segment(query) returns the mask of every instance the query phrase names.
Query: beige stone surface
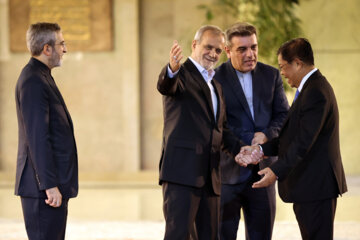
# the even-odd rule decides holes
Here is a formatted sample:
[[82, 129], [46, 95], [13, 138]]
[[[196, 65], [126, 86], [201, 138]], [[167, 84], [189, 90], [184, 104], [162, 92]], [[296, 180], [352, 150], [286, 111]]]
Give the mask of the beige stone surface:
[[[357, 147], [360, 136], [356, 122], [360, 117], [360, 96], [357, 92], [360, 87], [360, 40], [359, 32], [360, 28], [360, 18], [358, 13], [360, 9], [360, 0], [349, 0], [345, 1], [335, 0], [326, 1], [322, 0], [305, 1], [300, 1], [300, 7], [295, 11], [301, 20], [305, 36], [310, 40], [313, 45], [316, 65], [327, 78], [333, 87], [338, 101], [340, 116], [340, 138], [342, 156], [346, 174], [360, 174], [360, 167], [357, 163], [360, 156], [360, 148]], [[196, 5], [210, 1], [190, 1], [142, 0], [142, 5], [146, 10], [141, 14], [142, 32], [141, 44], [142, 48], [141, 67], [143, 74], [141, 79], [142, 85], [142, 125], [142, 161], [145, 168], [155, 169], [160, 152], [162, 128], [162, 107], [161, 98], [155, 88], [158, 75], [161, 69], [167, 62], [169, 48], [173, 39], [177, 39], [184, 49], [184, 56], [190, 55], [190, 44], [192, 36], [198, 27], [204, 23], [204, 12], [197, 9]], [[231, 19], [220, 17], [210, 23], [225, 26], [231, 23]], [[294, 93], [289, 91], [288, 96], [291, 103]], [[172, 14], [162, 8], [173, 9]], [[154, 61], [147, 61], [151, 55]]]
[[68, 0], [50, 0], [46, 1], [40, 0], [30, 0], [26, 1], [20, 0], [9, 0], [10, 34], [10, 49], [15, 52], [27, 52], [25, 35], [28, 25], [37, 22], [56, 22], [60, 24], [69, 50], [78, 51], [108, 51], [113, 49], [112, 7], [111, 0], [80, 0], [76, 1]]
[[327, 78], [331, 84], [335, 92], [338, 102], [340, 117], [340, 136], [341, 150], [345, 173], [351, 175], [360, 173], [360, 165], [357, 163], [360, 156], [360, 150], [358, 144], [360, 137], [357, 121], [360, 117], [360, 94], [358, 94], [360, 87], [360, 34], [360, 16], [358, 13], [360, 9], [360, 1], [354, 0], [345, 0], [347, 1], [333, 0], [326, 1], [320, 0], [313, 1], [302, 1], [298, 13], [301, 20], [305, 36], [309, 39], [313, 46], [315, 58], [315, 64]]
[[[164, 220], [162, 212], [162, 194], [161, 187], [157, 185], [157, 172], [143, 172], [130, 175], [126, 174], [97, 176], [96, 182], [90, 181], [91, 176], [81, 176], [79, 197], [69, 200], [69, 216], [67, 230], [67, 239], [79, 240], [84, 239], [90, 240], [95, 239], [101, 240], [110, 239], [145, 240], [162, 239], [164, 232]], [[338, 198], [335, 220], [334, 240], [351, 240], [360, 239], [360, 177], [348, 177], [349, 192]], [[9, 181], [7, 176], [0, 175], [0, 240], [15, 240], [26, 239], [25, 227], [22, 218], [20, 199], [13, 195], [13, 181]], [[277, 197], [277, 211], [274, 228], [273, 239], [280, 240], [301, 239], [300, 234], [292, 208], [292, 204], [286, 204]], [[241, 220], [238, 233], [239, 239], [243, 239], [244, 233], [244, 224]]]
[[[62, 67], [53, 70], [53, 75], [62, 92], [73, 119], [78, 147], [80, 169], [81, 173], [111, 173], [144, 170], [157, 170], [159, 161], [162, 136], [162, 99], [156, 88], [157, 77], [162, 67], [167, 63], [169, 50], [173, 40], [177, 39], [183, 47], [185, 56], [190, 55], [190, 43], [196, 29], [205, 22], [203, 11], [196, 8], [199, 4], [211, 2], [209, 0], [113, 0], [113, 13], [114, 50], [109, 52], [72, 52], [70, 47]], [[360, 62], [359, 18], [360, 2], [356, 0], [341, 1], [337, 0], [302, 1], [297, 13], [302, 20], [302, 24], [305, 34], [314, 46], [316, 64], [332, 85], [337, 96], [340, 113], [340, 126], [341, 148], [346, 175], [360, 174], [360, 166], [357, 162], [360, 155], [360, 149], [357, 145], [360, 138], [360, 132], [356, 123], [360, 113], [358, 104], [360, 96], [357, 92], [360, 86]], [[23, 53], [11, 53], [9, 39], [10, 30], [8, 10], [10, 0], [0, 0], [0, 171], [14, 173], [17, 145], [17, 127], [14, 97], [15, 84], [22, 67], [28, 62], [29, 54]], [[211, 23], [225, 26], [231, 23], [231, 19], [225, 18]], [[288, 93], [290, 101], [293, 93]]]
[[[114, 0], [113, 5], [115, 41], [113, 51], [93, 53], [89, 52], [72, 52], [70, 47], [65, 55], [62, 67], [53, 69], [52, 73], [63, 96], [73, 119], [79, 156], [80, 171], [87, 172], [103, 172], [138, 171], [140, 164], [140, 138], [139, 91], [138, 2], [134, 0]], [[1, 34], [0, 80], [0, 170], [13, 172], [16, 164], [17, 138], [17, 125], [14, 95], [15, 84], [22, 68], [28, 61], [31, 56], [27, 53], [8, 53], [9, 43], [3, 39]], [[7, 21], [8, 7], [8, 1], [2, 0], [0, 4], [0, 19], [1, 33], [9, 38], [9, 26]]]
[[[165, 226], [164, 222], [158, 221], [142, 221], [138, 222], [118, 221], [78, 221], [70, 220], [67, 227], [66, 238], [68, 240], [156, 240], [163, 239], [164, 230]], [[27, 239], [25, 230], [22, 222], [18, 221], [12, 221], [0, 219], [0, 240], [25, 240]], [[300, 233], [296, 222], [290, 222], [282, 221], [280, 222], [275, 222], [273, 235], [273, 239], [280, 240], [301, 240]], [[353, 222], [341, 222], [335, 224], [334, 240], [360, 240], [360, 224]], [[239, 239], [244, 239], [244, 224], [241, 222], [238, 232]]]

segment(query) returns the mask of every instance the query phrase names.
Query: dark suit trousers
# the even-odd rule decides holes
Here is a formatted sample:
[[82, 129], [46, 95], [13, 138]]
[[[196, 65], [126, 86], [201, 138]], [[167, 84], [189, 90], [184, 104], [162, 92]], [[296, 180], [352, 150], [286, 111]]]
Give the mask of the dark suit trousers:
[[333, 238], [334, 220], [337, 202], [337, 198], [332, 199], [328, 199], [311, 202], [301, 203], [294, 203], [293, 208], [296, 216], [303, 240], [332, 240]]
[[62, 204], [59, 208], [54, 208], [50, 206], [45, 203], [45, 199], [39, 198], [29, 198], [21, 197], [21, 200], [26, 229], [29, 240], [63, 240], [65, 237], [66, 222], [67, 218], [68, 206], [68, 199], [63, 200]]
[[251, 186], [253, 181], [248, 181], [241, 184], [234, 185], [222, 184], [221, 201], [221, 210], [220, 217], [221, 221], [220, 226], [220, 230], [221, 240], [235, 240], [237, 237], [237, 233], [241, 214], [240, 213], [242, 208], [245, 220], [246, 240], [270, 240], [272, 236], [272, 233], [275, 216], [276, 207], [275, 188], [275, 183], [266, 188], [253, 189]]
[[162, 186], [163, 190], [163, 210], [166, 223], [165, 235], [164, 240], [186, 240], [190, 239], [190, 233], [194, 231], [194, 223], [195, 223], [197, 234], [199, 240], [218, 240], [219, 238], [218, 228], [220, 205], [220, 196], [214, 194], [211, 185], [207, 183], [203, 188], [198, 188], [166, 182], [163, 182]]

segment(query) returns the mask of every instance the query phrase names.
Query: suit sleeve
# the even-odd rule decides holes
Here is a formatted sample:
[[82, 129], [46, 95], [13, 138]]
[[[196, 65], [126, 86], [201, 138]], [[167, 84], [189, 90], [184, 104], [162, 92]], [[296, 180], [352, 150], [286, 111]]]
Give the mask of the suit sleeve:
[[222, 146], [222, 150], [232, 157], [235, 157], [240, 151], [241, 147], [247, 145], [243, 141], [236, 137], [233, 133], [228, 127], [226, 117], [226, 113], [224, 116], [223, 131]]
[[181, 68], [178, 72], [173, 78], [169, 78], [167, 72], [167, 66], [165, 66], [162, 70], [159, 76], [157, 87], [158, 91], [163, 95], [173, 96], [174, 95], [180, 90], [183, 88], [182, 84], [180, 80], [180, 74]]
[[279, 138], [277, 137], [275, 138], [274, 138], [261, 145], [263, 152], [265, 156], [277, 156], [278, 154], [279, 142]]
[[276, 79], [272, 109], [272, 118], [270, 123], [267, 129], [265, 129], [264, 134], [268, 137], [266, 138], [271, 139], [278, 136], [278, 134], [288, 113], [289, 105], [284, 91], [282, 79], [281, 79], [279, 71], [276, 70]]
[[223, 141], [222, 150], [231, 156], [234, 157], [240, 152], [241, 147], [247, 145], [240, 140], [228, 129], [224, 129], [223, 134]]
[[300, 111], [299, 115], [293, 117], [297, 117], [298, 128], [291, 134], [295, 134], [293, 141], [291, 142], [284, 155], [280, 156], [278, 161], [276, 162], [270, 167], [280, 180], [284, 179], [293, 168], [303, 161], [305, 156], [309, 152], [320, 133], [326, 119], [327, 114], [328, 102], [326, 97], [323, 92], [316, 88], [307, 89], [307, 90], [302, 97], [302, 102], [299, 103]]
[[27, 80], [19, 91], [20, 111], [22, 115], [29, 151], [32, 166], [34, 170], [40, 190], [45, 190], [54, 187], [58, 185], [56, 166], [54, 162], [51, 143], [50, 144], [49, 129], [49, 94], [47, 86], [37, 77], [32, 77]]

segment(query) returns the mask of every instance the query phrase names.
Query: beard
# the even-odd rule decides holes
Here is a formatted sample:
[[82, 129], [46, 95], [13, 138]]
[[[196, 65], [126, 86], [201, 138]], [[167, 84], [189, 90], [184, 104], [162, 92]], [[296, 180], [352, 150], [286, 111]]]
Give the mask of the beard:
[[51, 56], [51, 58], [49, 60], [49, 64], [52, 68], [55, 67], [61, 66], [61, 58], [60, 54], [58, 54], [54, 49]]
[[204, 57], [203, 57], [200, 62], [200, 66], [201, 65], [207, 70], [213, 69], [215, 66], [217, 62], [216, 59], [208, 59]]

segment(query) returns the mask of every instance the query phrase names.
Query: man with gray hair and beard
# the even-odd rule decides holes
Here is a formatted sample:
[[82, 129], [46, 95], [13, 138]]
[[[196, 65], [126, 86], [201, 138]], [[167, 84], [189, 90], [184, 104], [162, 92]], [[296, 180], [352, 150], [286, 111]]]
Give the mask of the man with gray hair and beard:
[[[219, 167], [220, 149], [224, 148], [228, 153], [234, 156], [238, 154], [243, 143], [234, 136], [227, 128], [225, 109], [221, 86], [213, 77], [215, 73], [213, 69], [222, 53], [225, 41], [224, 33], [217, 26], [203, 26], [197, 32], [191, 46], [192, 50], [191, 56], [183, 64], [179, 64], [183, 56], [181, 47], [175, 40], [170, 52], [169, 61], [160, 74], [157, 86], [158, 91], [163, 95], [164, 121], [163, 142], [160, 164], [160, 181], [163, 191], [163, 208], [166, 225], [164, 240], [183, 240], [190, 239], [190, 233], [195, 225], [199, 240], [211, 240], [220, 239], [218, 230], [220, 205], [220, 172]], [[245, 155], [250, 158], [259, 158], [255, 155]]]
[[31, 25], [27, 32], [27, 45], [32, 57], [20, 74], [16, 87], [16, 103], [19, 134], [15, 190], [15, 194], [21, 197], [21, 202], [27, 234], [30, 240], [59, 240], [65, 238], [65, 233], [69, 198], [76, 197], [78, 192], [78, 161], [72, 121], [61, 94], [51, 74], [53, 68], [61, 65], [62, 57], [67, 50], [60, 26], [55, 23], [37, 23]]

